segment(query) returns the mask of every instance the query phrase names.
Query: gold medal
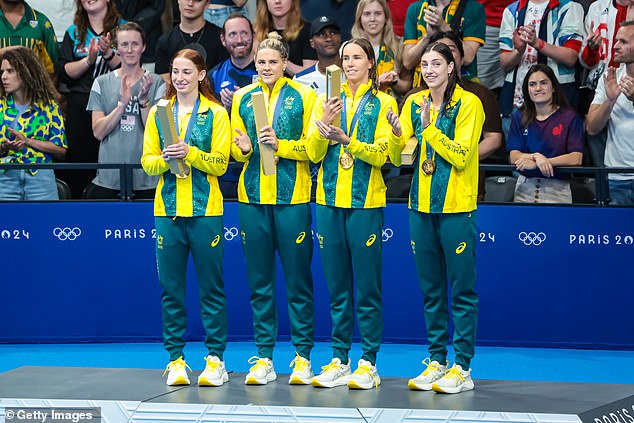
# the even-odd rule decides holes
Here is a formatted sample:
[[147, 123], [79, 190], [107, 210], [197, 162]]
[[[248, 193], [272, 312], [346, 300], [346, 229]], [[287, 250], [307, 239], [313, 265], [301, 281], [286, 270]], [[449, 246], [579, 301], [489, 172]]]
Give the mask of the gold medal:
[[435, 170], [436, 166], [435, 162], [431, 159], [427, 158], [429, 159], [424, 160], [421, 167], [424, 174], [429, 175], [433, 174]]
[[340, 166], [344, 169], [349, 169], [353, 167], [354, 163], [354, 158], [350, 152], [344, 150], [339, 158], [339, 162]]
[[274, 158], [274, 162], [276, 166], [279, 162], [279, 158], [280, 160], [279, 156], [275, 155]]

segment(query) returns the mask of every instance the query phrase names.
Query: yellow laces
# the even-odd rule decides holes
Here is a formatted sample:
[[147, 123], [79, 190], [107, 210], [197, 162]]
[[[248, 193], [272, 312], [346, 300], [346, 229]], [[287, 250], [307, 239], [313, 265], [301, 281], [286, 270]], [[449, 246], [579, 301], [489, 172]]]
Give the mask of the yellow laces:
[[296, 353], [296, 356], [290, 364], [289, 367], [292, 368], [295, 366], [295, 371], [303, 372], [306, 368], [308, 363], [308, 360], [303, 358]]
[[220, 367], [220, 363], [212, 360], [210, 357], [205, 357], [205, 361], [207, 362], [206, 366], [206, 370], [213, 372], [214, 371]]
[[462, 375], [460, 371], [458, 369], [455, 364], [452, 368], [448, 370], [445, 376], [445, 377], [449, 379], [458, 378], [462, 381], [466, 380], [465, 379]]
[[178, 371], [179, 370], [184, 366], [190, 370], [191, 371], [192, 371], [190, 367], [187, 365], [182, 356], [180, 356], [177, 360], [171, 361], [166, 367], [164, 372], [162, 376], [163, 376], [172, 368]]
[[431, 360], [429, 357], [422, 361], [422, 364], [426, 365], [428, 367], [422, 372], [423, 376], [427, 376], [430, 372], [441, 371], [440, 365], [438, 365], [434, 363], [433, 364]]
[[256, 370], [257, 369], [262, 367], [266, 367], [268, 364], [266, 360], [264, 359], [256, 356], [252, 356], [248, 361], [249, 364], [254, 364], [250, 369], [251, 372]]
[[377, 378], [375, 373], [373, 372], [369, 366], [363, 365], [357, 368], [354, 373], [359, 375], [368, 374], [369, 374], [371, 378], [372, 378], [376, 388], [377, 386], [378, 388], [378, 378]]
[[341, 364], [337, 364], [333, 361], [331, 361], [328, 365], [324, 366], [322, 366], [322, 371], [326, 372], [330, 371], [334, 371], [339, 369], [342, 365]]

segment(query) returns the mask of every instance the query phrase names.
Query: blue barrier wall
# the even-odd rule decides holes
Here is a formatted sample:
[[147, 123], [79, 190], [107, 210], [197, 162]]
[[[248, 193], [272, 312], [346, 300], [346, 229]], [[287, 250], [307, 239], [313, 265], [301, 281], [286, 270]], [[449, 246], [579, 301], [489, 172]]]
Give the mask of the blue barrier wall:
[[[60, 203], [0, 203], [0, 242], [2, 301], [0, 308], [0, 342], [137, 341], [160, 339], [160, 292], [156, 274], [152, 203]], [[634, 209], [509, 206], [484, 206], [478, 208], [478, 290], [480, 297], [479, 345], [500, 345], [634, 348], [634, 319], [629, 317], [634, 294], [634, 278], [629, 267], [634, 261]], [[418, 288], [409, 241], [406, 204], [390, 204], [386, 210], [383, 236], [384, 254], [384, 338], [386, 342], [421, 342], [425, 335], [422, 311], [422, 295]], [[237, 203], [225, 203], [225, 281], [229, 314], [229, 333], [232, 340], [251, 340], [251, 315], [238, 227]], [[314, 274], [315, 280], [316, 336], [323, 341], [329, 338], [330, 328], [327, 287], [323, 279], [319, 249], [315, 240]], [[194, 341], [204, 337], [198, 313], [194, 270], [190, 262], [188, 281], [189, 320], [187, 336]], [[289, 330], [281, 268], [278, 264], [278, 291], [281, 339], [288, 338]]]

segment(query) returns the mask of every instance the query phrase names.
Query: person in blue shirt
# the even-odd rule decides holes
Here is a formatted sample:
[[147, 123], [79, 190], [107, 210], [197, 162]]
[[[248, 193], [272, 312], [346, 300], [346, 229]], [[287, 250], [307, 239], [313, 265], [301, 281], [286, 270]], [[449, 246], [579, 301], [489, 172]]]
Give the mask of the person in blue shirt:
[[215, 94], [219, 98], [226, 109], [230, 111], [234, 92], [240, 88], [252, 83], [254, 76], [257, 76], [252, 53], [253, 39], [253, 26], [247, 17], [240, 13], [234, 13], [229, 16], [222, 27], [221, 42], [229, 54], [229, 58], [215, 66], [209, 73], [210, 83]]

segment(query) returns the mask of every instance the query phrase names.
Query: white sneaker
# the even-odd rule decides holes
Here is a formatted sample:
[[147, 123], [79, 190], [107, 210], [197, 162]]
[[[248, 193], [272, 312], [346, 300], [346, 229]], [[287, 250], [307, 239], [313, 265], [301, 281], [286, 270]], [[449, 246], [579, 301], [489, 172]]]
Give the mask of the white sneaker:
[[216, 356], [210, 356], [205, 357], [206, 365], [205, 370], [198, 376], [198, 386], [221, 386], [229, 380], [228, 374], [225, 367], [225, 363]]
[[253, 364], [248, 374], [245, 379], [245, 385], [264, 385], [277, 379], [277, 376], [274, 369], [272, 360], [268, 358], [261, 358], [254, 356], [248, 360], [249, 364]]
[[346, 364], [342, 364], [339, 358], [335, 358], [327, 365], [322, 367], [322, 372], [318, 375], [312, 378], [312, 386], [319, 387], [331, 388], [333, 387], [347, 385], [349, 379], [351, 374], [350, 361]]
[[428, 391], [432, 390], [432, 384], [442, 378], [446, 373], [448, 368], [446, 364], [442, 365], [435, 360], [433, 361], [429, 358], [427, 358], [421, 362], [428, 367], [418, 376], [408, 381], [408, 388], [412, 390], [419, 390]]
[[460, 365], [455, 364], [452, 368], [448, 370], [444, 377], [432, 384], [432, 389], [437, 392], [450, 394], [457, 393], [474, 389], [474, 381], [471, 379], [470, 370], [463, 370]]
[[181, 356], [176, 360], [171, 361], [166, 367], [163, 376], [168, 373], [166, 384], [169, 386], [185, 385], [189, 385], [190, 381], [187, 374], [187, 367], [191, 372], [191, 369], [186, 363]]
[[370, 362], [360, 358], [357, 368], [348, 381], [348, 388], [353, 389], [370, 389], [378, 387], [381, 381], [377, 371], [376, 366], [372, 365]]
[[294, 385], [307, 385], [311, 384], [312, 379], [314, 375], [312, 369], [311, 362], [307, 359], [300, 356], [296, 352], [296, 356], [290, 364], [289, 367], [293, 368], [293, 371], [291, 375], [289, 380], [289, 384]]

